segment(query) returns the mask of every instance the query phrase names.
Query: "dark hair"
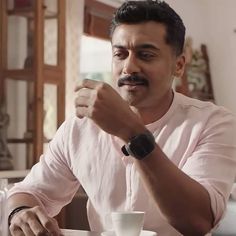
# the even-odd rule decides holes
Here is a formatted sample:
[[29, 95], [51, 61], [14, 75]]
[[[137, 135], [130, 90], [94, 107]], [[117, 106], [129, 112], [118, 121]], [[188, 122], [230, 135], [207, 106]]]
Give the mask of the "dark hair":
[[168, 4], [163, 1], [155, 0], [145, 0], [141, 1], [127, 1], [120, 6], [116, 11], [114, 15], [111, 24], [110, 33], [111, 37], [116, 27], [122, 24], [136, 24], [151, 21], [153, 21], [164, 24], [166, 28], [166, 43], [170, 45], [175, 51], [176, 55], [180, 55], [182, 53], [184, 44], [185, 36], [185, 27], [181, 18]]

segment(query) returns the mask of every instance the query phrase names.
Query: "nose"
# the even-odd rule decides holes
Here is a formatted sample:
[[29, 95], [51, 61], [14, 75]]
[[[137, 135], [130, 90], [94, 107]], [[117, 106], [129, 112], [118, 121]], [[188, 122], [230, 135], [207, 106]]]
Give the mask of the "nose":
[[123, 73], [126, 74], [131, 75], [129, 74], [139, 73], [141, 71], [137, 58], [131, 53], [125, 60], [123, 69]]

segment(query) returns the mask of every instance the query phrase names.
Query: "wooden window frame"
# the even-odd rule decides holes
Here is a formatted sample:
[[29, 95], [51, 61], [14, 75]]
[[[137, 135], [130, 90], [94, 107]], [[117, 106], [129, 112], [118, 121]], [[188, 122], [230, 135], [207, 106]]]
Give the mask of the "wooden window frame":
[[84, 17], [84, 33], [85, 35], [98, 38], [108, 40], [110, 39], [109, 31], [111, 22], [111, 20], [116, 9], [116, 8], [97, 1], [95, 0], [85, 0]]

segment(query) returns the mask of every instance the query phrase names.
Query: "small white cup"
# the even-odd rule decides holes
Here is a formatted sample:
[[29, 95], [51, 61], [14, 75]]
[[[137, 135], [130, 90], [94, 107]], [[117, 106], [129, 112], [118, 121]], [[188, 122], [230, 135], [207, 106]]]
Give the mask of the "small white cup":
[[144, 214], [146, 213], [139, 211], [131, 211], [129, 212], [112, 212], [111, 215], [113, 227], [116, 234], [116, 236], [139, 236], [141, 231], [143, 227], [144, 219]]
[[7, 236], [8, 234], [8, 230], [7, 213], [7, 209], [6, 205], [7, 201], [7, 194], [8, 180], [6, 179], [0, 179], [0, 235], [3, 236]]
[[231, 193], [231, 197], [235, 202], [236, 200], [236, 183], [234, 183], [232, 187]]

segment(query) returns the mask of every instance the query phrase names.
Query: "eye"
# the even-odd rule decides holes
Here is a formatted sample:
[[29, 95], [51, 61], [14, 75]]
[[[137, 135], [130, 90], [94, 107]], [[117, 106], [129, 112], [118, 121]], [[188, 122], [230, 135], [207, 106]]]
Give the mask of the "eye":
[[115, 58], [119, 60], [123, 60], [124, 59], [128, 56], [128, 52], [123, 50], [115, 50], [113, 53], [113, 58]]
[[152, 52], [148, 51], [142, 51], [138, 52], [138, 57], [143, 60], [148, 61], [150, 61], [154, 59], [156, 55]]

